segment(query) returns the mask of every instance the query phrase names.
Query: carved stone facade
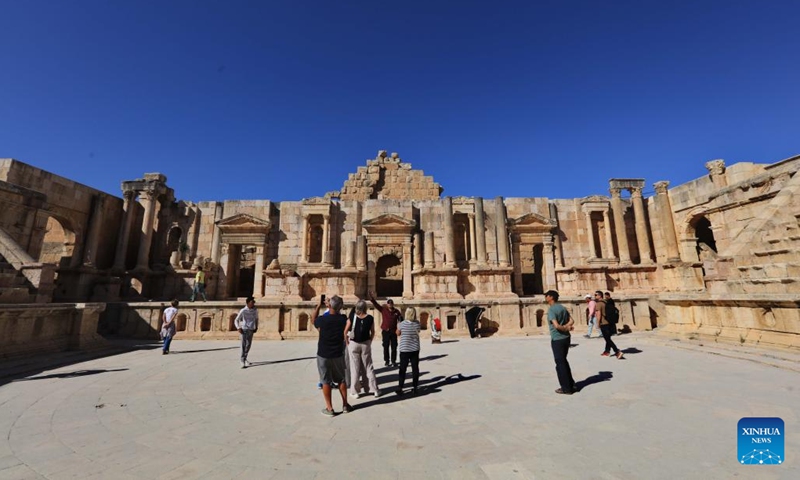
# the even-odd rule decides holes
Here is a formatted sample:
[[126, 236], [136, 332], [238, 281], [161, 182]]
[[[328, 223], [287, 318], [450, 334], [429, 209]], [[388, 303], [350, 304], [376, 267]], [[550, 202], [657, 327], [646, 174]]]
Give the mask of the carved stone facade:
[[[487, 306], [482, 325], [488, 333], [518, 334], [547, 333], [543, 292], [558, 289], [580, 326], [587, 324], [581, 295], [597, 290], [612, 291], [622, 312], [622, 329], [663, 331], [671, 335], [707, 335], [713, 339], [800, 346], [800, 175], [800, 156], [772, 164], [708, 162], [709, 175], [670, 189], [666, 180], [654, 183], [655, 195], [646, 199], [644, 179], [610, 179], [607, 196], [597, 195], [577, 199], [441, 197], [442, 187], [396, 155], [382, 151], [346, 179], [340, 190], [318, 197], [278, 203], [267, 201], [177, 201], [164, 176], [156, 173], [122, 184], [123, 198], [109, 196], [12, 160], [0, 162], [0, 200], [13, 215], [0, 215], [0, 256], [25, 278], [44, 277], [40, 291], [47, 293], [47, 272], [55, 300], [125, 302], [106, 309], [103, 326], [109, 331], [151, 334], [162, 304], [141, 301], [188, 297], [197, 268], [205, 269], [210, 303], [185, 305], [184, 335], [218, 338], [233, 335], [228, 318], [245, 296], [253, 295], [275, 327], [258, 330], [265, 339], [313, 336], [308, 318], [320, 294], [341, 295], [349, 305], [373, 291], [426, 314], [423, 323], [437, 315], [452, 333], [464, 333], [463, 313], [472, 305]], [[37, 294], [37, 286], [27, 280], [25, 290]], [[65, 187], [48, 189], [40, 178]], [[75, 201], [64, 196], [72, 185]]]

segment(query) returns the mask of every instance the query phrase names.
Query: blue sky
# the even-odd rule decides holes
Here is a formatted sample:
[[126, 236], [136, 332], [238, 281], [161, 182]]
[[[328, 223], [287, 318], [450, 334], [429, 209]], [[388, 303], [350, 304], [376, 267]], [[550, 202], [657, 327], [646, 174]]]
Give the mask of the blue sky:
[[177, 197], [188, 200], [257, 199], [296, 200], [339, 189], [346, 178], [381, 148], [395, 153], [442, 184], [446, 195], [567, 198], [606, 193], [610, 177], [644, 177], [648, 186], [661, 179], [676, 185], [706, 174], [703, 164], [710, 159], [772, 163], [800, 152], [800, 37], [796, 30], [800, 1], [561, 1], [493, 2], [170, 1], [0, 0], [0, 66], [0, 153], [119, 196], [119, 182], [157, 171], [167, 175]]

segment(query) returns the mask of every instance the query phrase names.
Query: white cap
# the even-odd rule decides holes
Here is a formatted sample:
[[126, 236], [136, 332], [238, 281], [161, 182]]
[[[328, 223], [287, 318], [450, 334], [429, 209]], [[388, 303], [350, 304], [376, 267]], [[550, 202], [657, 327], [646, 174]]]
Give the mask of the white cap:
[[593, 298], [594, 297], [590, 294], [586, 294], [584, 298], [589, 299]]

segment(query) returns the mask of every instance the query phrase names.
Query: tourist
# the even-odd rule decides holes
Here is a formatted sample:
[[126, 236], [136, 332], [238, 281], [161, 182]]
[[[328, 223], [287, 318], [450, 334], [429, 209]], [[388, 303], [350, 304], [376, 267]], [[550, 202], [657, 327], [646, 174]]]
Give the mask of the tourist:
[[479, 337], [478, 330], [478, 322], [481, 316], [485, 309], [480, 307], [475, 306], [466, 311], [465, 315], [466, 321], [471, 338], [475, 338]]
[[343, 344], [345, 337], [345, 330], [348, 318], [340, 312], [343, 306], [342, 298], [333, 295], [329, 302], [330, 312], [326, 315], [316, 316], [323, 301], [315, 310], [314, 326], [318, 329], [319, 333], [317, 352], [317, 363], [319, 374], [323, 384], [322, 391], [326, 406], [322, 410], [322, 414], [331, 417], [335, 415], [332, 404], [332, 387], [337, 385], [342, 398], [343, 406], [343, 413], [351, 412], [352, 408], [347, 402], [347, 385], [345, 377], [345, 364]]
[[[327, 297], [323, 294], [319, 305], [315, 309], [312, 318], [316, 318], [317, 317], [322, 306], [326, 307], [322, 315], [327, 315], [331, 313], [330, 302], [330, 297], [326, 298]], [[347, 347], [346, 343], [343, 343], [343, 348], [346, 368], [345, 373], [346, 383], [351, 386], [350, 373], [350, 366], [349, 355], [347, 355]], [[321, 376], [316, 387], [321, 390], [323, 387], [323, 380]], [[354, 308], [348, 317], [351, 318], [354, 313]]]
[[615, 356], [619, 359], [623, 359], [623, 352], [619, 350], [611, 338], [611, 330], [613, 327], [606, 317], [606, 313], [608, 309], [602, 291], [595, 291], [596, 310], [596, 314], [598, 322], [602, 335], [605, 340], [605, 347], [603, 353], [600, 355], [608, 357], [610, 355], [610, 351], [613, 349]]
[[169, 354], [170, 345], [172, 340], [176, 333], [176, 327], [175, 323], [177, 316], [179, 303], [177, 299], [171, 301], [171, 306], [165, 309], [162, 315], [162, 321], [163, 321], [160, 335], [163, 340], [162, 354], [165, 355]]
[[382, 318], [381, 326], [382, 334], [382, 342], [384, 359], [384, 363], [387, 368], [390, 364], [390, 358], [392, 367], [397, 367], [397, 341], [396, 329], [401, 316], [399, 311], [394, 307], [394, 303], [392, 299], [388, 299], [385, 306], [379, 305], [375, 298], [374, 292], [369, 292], [370, 299], [375, 308], [381, 312]]
[[584, 297], [588, 304], [588, 333], [584, 336], [587, 338], [591, 338], [593, 327], [597, 327], [596, 322], [596, 303], [592, 294], [588, 294]]
[[253, 335], [258, 331], [258, 313], [255, 307], [255, 299], [251, 296], [246, 298], [246, 306], [240, 310], [234, 321], [234, 324], [241, 336], [241, 369], [251, 365], [247, 359], [252, 343]]
[[190, 299], [191, 302], [194, 302], [196, 297], [198, 293], [202, 295], [203, 301], [207, 301], [205, 290], [205, 274], [202, 265], [199, 265], [197, 273], [196, 272], [192, 293]]
[[416, 310], [412, 307], [408, 307], [405, 311], [404, 320], [399, 323], [396, 333], [400, 338], [399, 344], [400, 356], [399, 386], [395, 394], [402, 395], [408, 364], [411, 363], [412, 371], [412, 378], [413, 394], [417, 394], [418, 390], [419, 376], [419, 364], [420, 342], [419, 337], [420, 325], [416, 315]]
[[371, 391], [377, 399], [380, 395], [372, 360], [371, 345], [375, 335], [374, 316], [366, 314], [367, 306], [366, 301], [360, 300], [356, 303], [353, 314], [348, 320], [345, 329], [345, 335], [350, 361], [350, 379], [354, 382], [351, 386], [351, 394], [357, 398], [361, 396], [360, 389], [364, 388], [364, 394], [369, 395]]
[[571, 337], [570, 333], [574, 327], [574, 322], [566, 308], [558, 302], [559, 295], [557, 291], [550, 290], [545, 293], [545, 299], [549, 306], [549, 309], [547, 314], [548, 324], [551, 336], [551, 345], [554, 357], [558, 379], [560, 386], [555, 392], [559, 394], [565, 394], [570, 395], [576, 391], [575, 384], [567, 358], [568, 352], [570, 347]]
[[431, 327], [431, 338], [433, 344], [441, 344], [442, 330], [441, 323], [440, 319], [437, 317], [432, 320], [430, 327]]
[[604, 298], [606, 305], [606, 317], [610, 325], [610, 329], [611, 337], [617, 333], [617, 328], [616, 326], [619, 320], [619, 310], [615, 304], [615, 300], [611, 296], [610, 292], [605, 292]]

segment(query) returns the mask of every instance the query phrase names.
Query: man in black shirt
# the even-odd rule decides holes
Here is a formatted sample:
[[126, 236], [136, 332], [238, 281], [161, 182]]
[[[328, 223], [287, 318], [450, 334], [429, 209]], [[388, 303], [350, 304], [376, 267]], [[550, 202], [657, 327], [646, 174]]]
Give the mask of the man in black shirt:
[[347, 323], [347, 317], [341, 313], [343, 302], [339, 296], [332, 296], [330, 300], [330, 311], [328, 315], [317, 316], [322, 305], [317, 306], [314, 313], [315, 320], [314, 325], [319, 331], [319, 336], [317, 354], [317, 365], [323, 386], [322, 390], [326, 405], [322, 412], [325, 416], [333, 416], [335, 413], [332, 406], [332, 386], [337, 384], [343, 401], [343, 413], [348, 413], [353, 410], [347, 401], [347, 385], [345, 375], [344, 343], [345, 327]]

